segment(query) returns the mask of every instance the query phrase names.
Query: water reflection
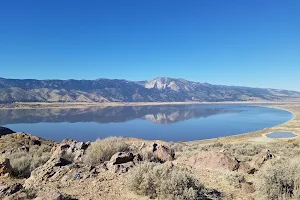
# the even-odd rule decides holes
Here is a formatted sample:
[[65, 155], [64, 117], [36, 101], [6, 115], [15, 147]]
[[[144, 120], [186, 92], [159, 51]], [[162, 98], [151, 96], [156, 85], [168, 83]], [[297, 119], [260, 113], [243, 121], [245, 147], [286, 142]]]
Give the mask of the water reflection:
[[73, 123], [80, 122], [95, 122], [100, 123], [123, 122], [139, 118], [140, 119], [144, 119], [159, 124], [168, 124], [182, 121], [190, 119], [205, 118], [213, 115], [237, 112], [241, 112], [241, 110], [237, 110], [197, 105], [192, 106], [190, 105], [177, 105], [175, 106], [165, 105], [163, 106], [142, 106], [134, 107], [130, 106], [118, 107], [97, 107], [81, 108], [63, 109], [59, 108], [43, 109], [27, 109], [5, 110], [0, 110], [0, 124], [5, 125], [5, 124], [36, 123], [44, 122], [48, 123], [69, 122]]

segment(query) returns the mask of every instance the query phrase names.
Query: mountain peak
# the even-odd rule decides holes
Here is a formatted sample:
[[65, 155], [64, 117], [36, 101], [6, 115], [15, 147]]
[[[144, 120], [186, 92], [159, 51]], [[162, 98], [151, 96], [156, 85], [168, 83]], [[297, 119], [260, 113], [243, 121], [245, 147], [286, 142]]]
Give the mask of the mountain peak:
[[188, 91], [192, 88], [190, 88], [192, 82], [188, 81], [184, 79], [178, 78], [180, 79], [165, 77], [158, 77], [154, 79], [146, 82], [144, 86], [149, 89], [152, 88], [154, 88], [160, 90], [169, 90], [178, 92], [181, 91]]

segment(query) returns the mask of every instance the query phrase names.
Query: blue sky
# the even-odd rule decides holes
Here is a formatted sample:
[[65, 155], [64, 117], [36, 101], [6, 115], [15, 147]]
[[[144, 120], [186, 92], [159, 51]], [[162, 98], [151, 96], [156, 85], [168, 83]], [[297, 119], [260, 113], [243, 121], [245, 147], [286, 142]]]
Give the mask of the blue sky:
[[107, 1], [49, 0], [27, 0], [25, 1], [0, 1], [0, 77], [11, 78], [64, 79], [80, 79], [117, 78], [135, 80], [143, 80], [161, 76], [165, 76], [218, 84], [236, 85], [292, 89], [300, 91], [300, 0], [247, 0], [243, 1], [233, 0], [190, 0], [186, 1], [170, 0], [111, 0]]

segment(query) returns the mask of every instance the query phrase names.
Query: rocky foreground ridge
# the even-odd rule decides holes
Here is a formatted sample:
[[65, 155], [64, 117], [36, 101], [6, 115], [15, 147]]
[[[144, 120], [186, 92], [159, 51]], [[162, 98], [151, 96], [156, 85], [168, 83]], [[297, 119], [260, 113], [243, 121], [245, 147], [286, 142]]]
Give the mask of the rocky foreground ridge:
[[291, 100], [300, 97], [300, 93], [294, 91], [271, 89], [231, 86], [216, 85], [166, 77], [162, 77], [147, 81], [133, 81], [114, 79], [78, 80], [46, 80], [24, 79], [8, 79], [0, 78], [0, 103], [25, 102], [185, 102], [198, 101], [203, 102], [238, 101], [253, 101], [266, 100], [270, 101], [287, 100]]
[[14, 133], [1, 136], [0, 143], [1, 160], [0, 167], [0, 198], [5, 199], [114, 199], [227, 199], [252, 199], [259, 195], [260, 199], [268, 199], [268, 194], [261, 194], [261, 179], [273, 162], [277, 162], [280, 157], [273, 154], [274, 150], [262, 145], [242, 144], [223, 144], [216, 142], [205, 144], [168, 143], [161, 141], [145, 141], [136, 139], [116, 138], [109, 138], [86, 143], [67, 139], [59, 143], [42, 139], [25, 133]]

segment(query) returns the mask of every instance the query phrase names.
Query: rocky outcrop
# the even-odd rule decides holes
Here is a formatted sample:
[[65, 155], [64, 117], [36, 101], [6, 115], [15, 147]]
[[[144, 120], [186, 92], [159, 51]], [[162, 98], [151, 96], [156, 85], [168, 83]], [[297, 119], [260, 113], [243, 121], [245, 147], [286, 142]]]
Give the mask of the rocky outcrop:
[[5, 135], [10, 134], [15, 132], [10, 129], [5, 127], [0, 126], [0, 136], [1, 136]]
[[274, 158], [274, 155], [270, 153], [270, 152], [268, 149], [267, 151], [263, 151], [253, 157], [251, 164], [254, 168], [258, 169], [262, 167], [267, 161]]
[[33, 188], [39, 188], [40, 185], [53, 182], [54, 183], [65, 183], [69, 180], [80, 179], [84, 179], [92, 177], [98, 174], [101, 169], [86, 165], [82, 165], [76, 164], [62, 158], [58, 158], [56, 157], [49, 160], [43, 165], [37, 168], [32, 172], [30, 177], [26, 180], [24, 185], [26, 189]]
[[78, 162], [82, 161], [82, 158], [86, 150], [90, 144], [90, 142], [85, 143], [83, 142], [79, 142], [75, 140], [71, 140], [65, 139], [67, 140], [64, 140], [59, 144], [55, 147], [53, 147], [53, 153], [52, 158], [63, 158], [71, 162]]
[[22, 184], [18, 183], [15, 183], [11, 185], [0, 185], [0, 197], [1, 199], [10, 200], [23, 200], [27, 199], [40, 200], [76, 200], [70, 196], [62, 193], [57, 190], [48, 188], [43, 191], [28, 190], [24, 188]]
[[190, 157], [186, 162], [186, 164], [196, 169], [209, 169], [227, 171], [234, 171], [238, 169], [239, 167], [239, 161], [234, 157], [228, 154], [222, 152], [208, 151], [203, 151], [201, 152], [200, 152], [196, 155]]
[[29, 196], [28, 195], [24, 189], [22, 185], [23, 184], [17, 183], [10, 185], [1, 185], [0, 188], [0, 198], [3, 199], [11, 200], [18, 199], [25, 199]]
[[140, 149], [141, 152], [144, 160], [148, 160], [152, 162], [158, 162], [163, 163], [169, 161], [173, 161], [175, 158], [175, 153], [173, 149], [165, 145], [161, 144], [154, 143], [150, 145], [145, 147], [142, 146]]
[[0, 176], [8, 175], [12, 174], [12, 170], [13, 171], [11, 166], [10, 164], [10, 160], [6, 158], [3, 162], [0, 162]]
[[132, 153], [130, 152], [119, 152], [115, 154], [111, 157], [110, 162], [114, 165], [121, 164], [133, 161], [134, 157]]
[[115, 173], [119, 174], [128, 172], [129, 170], [135, 166], [135, 163], [131, 161], [132, 162], [127, 162], [122, 164], [110, 165], [108, 165], [110, 170], [114, 172]]
[[133, 153], [129, 152], [119, 152], [113, 155], [108, 163], [105, 163], [107, 169], [111, 170], [115, 173], [123, 173], [127, 172], [130, 168], [134, 167], [137, 162], [141, 161], [141, 158], [139, 154], [133, 155]]

